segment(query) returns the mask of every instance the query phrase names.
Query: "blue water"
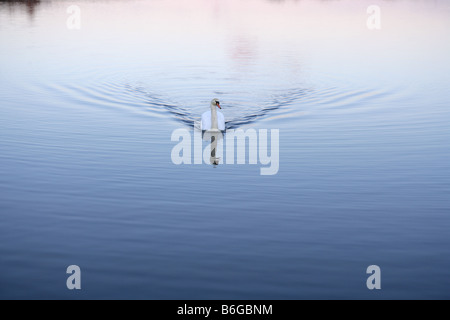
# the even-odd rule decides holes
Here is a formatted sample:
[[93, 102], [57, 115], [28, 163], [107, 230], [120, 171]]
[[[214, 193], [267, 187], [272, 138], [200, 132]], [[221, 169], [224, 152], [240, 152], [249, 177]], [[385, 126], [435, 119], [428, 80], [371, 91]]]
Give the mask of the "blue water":
[[[376, 1], [381, 9], [381, 30], [369, 30], [366, 26], [368, 1], [205, 1], [71, 1], [80, 8], [81, 29], [68, 29], [67, 1], [0, 1], [0, 299], [450, 299], [450, 95], [448, 88], [450, 77], [450, 4], [446, 1]], [[279, 168], [277, 175], [260, 175], [261, 164], [175, 165], [171, 160], [173, 130], [184, 128], [193, 132], [194, 125], [213, 97], [220, 99], [229, 129], [280, 129]], [[66, 288], [67, 266], [80, 265], [82, 289], [73, 291]], [[381, 266], [381, 290], [368, 291], [366, 268], [371, 265]]]

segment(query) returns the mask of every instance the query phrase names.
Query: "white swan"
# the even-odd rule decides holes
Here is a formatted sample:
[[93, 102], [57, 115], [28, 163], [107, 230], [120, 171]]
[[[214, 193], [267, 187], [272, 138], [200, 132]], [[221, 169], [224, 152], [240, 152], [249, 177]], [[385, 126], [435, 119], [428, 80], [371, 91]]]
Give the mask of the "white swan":
[[203, 137], [204, 140], [211, 140], [211, 155], [210, 160], [211, 164], [216, 165], [220, 164], [220, 158], [216, 157], [217, 146], [218, 140], [222, 140], [222, 131], [225, 131], [225, 122], [224, 115], [215, 108], [221, 109], [220, 103], [218, 99], [213, 99], [210, 104], [211, 110], [203, 113], [201, 121], [201, 128], [204, 134]]
[[224, 115], [215, 108], [217, 108], [221, 109], [220, 103], [218, 99], [213, 99], [210, 106], [211, 110], [203, 113], [202, 115], [201, 124], [201, 128], [204, 132], [205, 130], [212, 131], [225, 131], [225, 122]]

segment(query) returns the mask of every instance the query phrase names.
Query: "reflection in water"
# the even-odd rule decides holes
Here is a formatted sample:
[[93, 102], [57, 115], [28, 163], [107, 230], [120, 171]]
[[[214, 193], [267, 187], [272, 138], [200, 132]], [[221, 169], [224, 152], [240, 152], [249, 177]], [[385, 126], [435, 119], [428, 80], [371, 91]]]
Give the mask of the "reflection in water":
[[0, 6], [7, 6], [11, 9], [16, 6], [25, 7], [27, 12], [31, 19], [33, 17], [37, 6], [41, 4], [41, 1], [39, 0], [0, 0]]
[[235, 62], [237, 66], [241, 69], [249, 65], [250, 65], [256, 61], [256, 52], [257, 54], [256, 45], [256, 41], [248, 37], [237, 36], [233, 41], [230, 51], [230, 57], [234, 63]]
[[211, 137], [211, 152], [210, 163], [214, 165], [218, 165], [220, 160], [221, 159], [216, 157], [217, 146], [218, 134], [215, 134], [215, 135]]
[[221, 158], [217, 156], [221, 153], [219, 149], [220, 148], [224, 146], [218, 146], [218, 142], [221, 141], [223, 142], [223, 136], [222, 132], [218, 131], [205, 131], [207, 132], [203, 132], [203, 140], [209, 141], [211, 142], [210, 157], [210, 163], [213, 165], [219, 165]]

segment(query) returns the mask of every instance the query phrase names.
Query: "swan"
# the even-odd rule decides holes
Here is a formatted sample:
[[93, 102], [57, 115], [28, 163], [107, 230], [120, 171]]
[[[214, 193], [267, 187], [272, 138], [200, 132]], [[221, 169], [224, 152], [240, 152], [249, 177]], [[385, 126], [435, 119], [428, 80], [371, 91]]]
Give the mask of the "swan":
[[220, 103], [218, 99], [213, 99], [211, 102], [210, 106], [211, 110], [207, 111], [202, 114], [201, 123], [201, 127], [202, 131], [206, 131], [204, 130], [211, 131], [225, 131], [225, 122], [224, 115], [215, 108], [217, 108], [221, 109]]
[[212, 99], [210, 106], [211, 110], [207, 111], [202, 114], [201, 124], [201, 128], [204, 134], [202, 138], [207, 140], [211, 139], [211, 155], [210, 160], [211, 164], [216, 165], [220, 164], [220, 158], [216, 157], [217, 143], [222, 137], [222, 131], [225, 131], [225, 122], [224, 115], [215, 108], [221, 109], [220, 103], [218, 99]]

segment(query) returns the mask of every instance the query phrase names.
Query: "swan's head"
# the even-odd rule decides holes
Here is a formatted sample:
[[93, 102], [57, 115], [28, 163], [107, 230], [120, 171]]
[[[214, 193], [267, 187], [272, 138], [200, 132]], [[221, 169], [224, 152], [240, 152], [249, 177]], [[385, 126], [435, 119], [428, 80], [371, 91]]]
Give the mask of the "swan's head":
[[218, 99], [213, 99], [211, 102], [211, 106], [217, 106], [220, 110], [221, 108], [220, 103]]

